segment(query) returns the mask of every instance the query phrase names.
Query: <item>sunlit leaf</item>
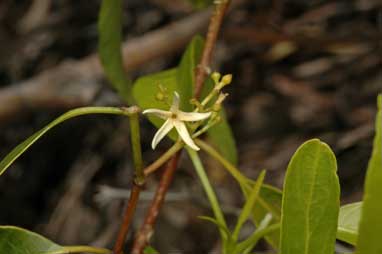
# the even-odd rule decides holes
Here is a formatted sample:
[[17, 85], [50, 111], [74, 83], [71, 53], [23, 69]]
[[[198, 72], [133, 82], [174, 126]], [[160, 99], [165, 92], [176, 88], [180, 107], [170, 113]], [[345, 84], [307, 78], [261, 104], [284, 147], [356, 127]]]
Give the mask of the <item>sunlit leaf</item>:
[[369, 162], [366, 176], [363, 203], [359, 228], [359, 231], [356, 254], [382, 254], [382, 243], [381, 239], [382, 231], [382, 204], [381, 200], [382, 194], [382, 119], [382, 93], [378, 97], [378, 112], [376, 117], [375, 130], [375, 134], [372, 154]]
[[125, 115], [128, 113], [123, 108], [107, 107], [84, 107], [68, 111], [68, 112], [62, 115], [31, 136], [23, 142], [17, 146], [0, 162], [0, 175], [2, 175], [16, 159], [20, 156], [31, 146], [47, 132], [55, 126], [71, 118], [76, 117], [81, 115], [94, 114], [110, 114]]
[[362, 206], [362, 202], [358, 202], [354, 203], [345, 205], [340, 208], [338, 223], [337, 234], [337, 239], [338, 239], [353, 245], [356, 245], [357, 240], [358, 236], [358, 230], [361, 213]]
[[339, 182], [336, 172], [337, 170], [336, 159], [330, 148], [326, 144], [314, 139], [304, 143], [296, 152], [293, 156], [288, 167], [285, 179], [282, 207], [281, 230], [280, 248], [281, 254], [325, 254], [334, 253], [334, 249], [337, 229], [339, 206]]
[[103, 0], [102, 3], [99, 15], [98, 23], [99, 39], [99, 45], [98, 49], [101, 61], [106, 75], [109, 79], [114, 87], [122, 98], [129, 104], [133, 104], [131, 92], [131, 82], [126, 75], [123, 65], [123, 62], [121, 50], [122, 40], [122, 26], [123, 0]]

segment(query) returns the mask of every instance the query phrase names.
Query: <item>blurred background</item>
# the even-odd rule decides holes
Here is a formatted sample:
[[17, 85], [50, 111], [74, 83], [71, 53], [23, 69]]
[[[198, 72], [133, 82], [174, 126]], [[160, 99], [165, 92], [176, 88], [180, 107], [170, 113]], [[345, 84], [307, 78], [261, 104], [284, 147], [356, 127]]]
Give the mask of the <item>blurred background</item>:
[[[362, 196], [363, 181], [372, 143], [377, 94], [382, 91], [382, 4], [380, 0], [352, 0], [336, 1], [314, 0], [233, 0], [233, 4], [225, 19], [215, 53], [212, 69], [233, 74], [235, 80], [226, 90], [230, 95], [226, 101], [226, 107], [238, 148], [239, 167], [245, 175], [255, 178], [263, 168], [269, 170], [265, 182], [281, 187], [287, 163], [298, 146], [307, 139], [317, 137], [328, 143], [336, 153], [338, 159], [342, 204], [360, 200]], [[0, 224], [11, 224], [34, 230], [62, 244], [90, 244], [111, 248], [117, 232], [124, 203], [131, 185], [132, 169], [129, 146], [128, 121], [120, 117], [104, 116], [87, 116], [71, 120], [57, 127], [24, 154], [0, 180]], [[97, 17], [101, 1], [39, 0], [26, 0], [22, 1], [2, 0], [0, 4], [0, 152], [1, 159], [16, 145], [68, 109], [88, 105], [123, 105], [122, 101], [111, 88], [93, 58], [97, 50]], [[134, 78], [176, 66], [186, 45], [194, 34], [204, 34], [208, 24], [209, 10], [194, 10], [186, 0], [126, 0], [124, 10], [124, 44], [134, 55], [125, 59], [129, 71]], [[151, 242], [162, 253], [218, 253], [218, 235], [215, 226], [200, 220], [196, 216], [210, 214], [208, 203], [188, 158], [184, 153]], [[235, 183], [220, 165], [207, 157], [203, 157], [226, 214], [232, 220], [239, 212], [243, 200]], [[155, 130], [148, 122], [142, 119], [143, 152], [147, 165], [169, 147], [170, 141], [163, 142], [155, 152], [151, 150], [150, 143]], [[149, 177], [135, 217], [132, 233], [139, 228], [161, 174]], [[161, 43], [155, 43], [155, 34], [165, 36]], [[262, 242], [257, 249], [267, 250], [267, 244]], [[246, 228], [249, 234], [253, 228], [248, 224]]]

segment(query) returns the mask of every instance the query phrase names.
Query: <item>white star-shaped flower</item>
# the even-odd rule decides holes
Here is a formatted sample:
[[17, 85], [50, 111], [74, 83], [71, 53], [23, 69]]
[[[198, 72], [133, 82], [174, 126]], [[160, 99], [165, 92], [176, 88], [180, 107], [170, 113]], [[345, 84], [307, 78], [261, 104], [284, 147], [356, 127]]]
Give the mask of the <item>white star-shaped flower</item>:
[[172, 105], [169, 111], [167, 111], [156, 109], [148, 109], [143, 111], [143, 114], [152, 114], [167, 121], [161, 126], [161, 127], [156, 133], [152, 141], [152, 147], [154, 150], [157, 145], [171, 130], [174, 126], [182, 140], [191, 148], [195, 150], [199, 150], [199, 147], [195, 144], [188, 131], [185, 122], [192, 122], [199, 121], [209, 118], [212, 112], [204, 113], [188, 112], [184, 112], [179, 109], [179, 95], [176, 91], [174, 94]]

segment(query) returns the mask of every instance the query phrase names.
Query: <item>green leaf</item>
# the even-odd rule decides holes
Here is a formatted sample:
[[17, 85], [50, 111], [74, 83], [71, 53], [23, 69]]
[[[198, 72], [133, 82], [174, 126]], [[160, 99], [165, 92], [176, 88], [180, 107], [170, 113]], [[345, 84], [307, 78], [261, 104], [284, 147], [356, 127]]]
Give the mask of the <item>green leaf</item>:
[[121, 53], [122, 37], [122, 26], [123, 0], [103, 0], [102, 3], [99, 15], [98, 23], [99, 39], [99, 47], [98, 49], [101, 61], [106, 75], [111, 82], [112, 86], [116, 89], [120, 96], [129, 104], [133, 104], [132, 96], [130, 91], [131, 89], [131, 82], [126, 75], [123, 64], [122, 51]]
[[[133, 87], [133, 95], [136, 102], [142, 109], [155, 108], [165, 110], [169, 110], [169, 105], [162, 101], [156, 100], [156, 95], [159, 91], [159, 85], [167, 89], [168, 94], [171, 95], [170, 101], [172, 98], [173, 94], [177, 87], [177, 82], [176, 78], [177, 70], [175, 68], [153, 74], [147, 75], [138, 79], [135, 83]], [[158, 129], [164, 122], [164, 120], [154, 116], [148, 116], [148, 118]], [[169, 132], [169, 136], [172, 140], [176, 140], [177, 134], [175, 130]]]
[[183, 55], [179, 65], [177, 69], [177, 90], [181, 97], [181, 109], [188, 111], [192, 111], [192, 106], [189, 102], [191, 98], [193, 98], [195, 78], [195, 71], [198, 64], [199, 63], [204, 45], [204, 39], [200, 36], [196, 35], [192, 40], [187, 47], [187, 48]]
[[339, 206], [339, 197], [340, 191], [338, 177], [336, 173], [337, 169], [336, 160], [335, 156], [329, 147], [324, 143], [314, 139], [304, 143], [296, 152], [290, 162], [286, 174], [284, 185], [284, 192], [282, 204], [281, 233], [280, 246], [281, 254], [325, 254], [334, 253], [334, 249], [337, 229]]
[[40, 254], [43, 252], [56, 251], [64, 248], [39, 235], [30, 231], [15, 227], [11, 226], [0, 226], [0, 253], [15, 254]]
[[92, 114], [112, 114], [123, 115], [127, 115], [130, 113], [125, 109], [121, 108], [109, 107], [84, 107], [71, 110], [64, 114], [59, 117], [31, 136], [23, 142], [17, 146], [0, 162], [0, 175], [2, 175], [15, 160], [20, 156], [31, 146], [47, 132], [52, 128], [57, 125], [71, 118], [76, 117], [81, 115]]
[[361, 216], [362, 202], [358, 202], [345, 205], [340, 208], [339, 215], [337, 231], [337, 239], [338, 239], [353, 245], [356, 245], [357, 240], [358, 236], [358, 230], [360, 218]]
[[250, 193], [240, 214], [233, 233], [233, 237], [234, 241], [237, 241], [242, 225], [246, 222], [248, 218], [251, 214], [256, 201], [257, 201], [265, 176], [265, 171], [263, 170], [260, 174]]
[[234, 165], [237, 165], [238, 160], [237, 155], [236, 143], [230, 126], [226, 117], [225, 111], [223, 108], [220, 113], [221, 121], [217, 124], [208, 130], [207, 134], [212, 143], [213, 143], [222, 154], [228, 160]]
[[107, 254], [111, 254], [111, 251], [106, 249], [98, 248], [87, 246], [62, 246], [58, 245], [44, 237], [33, 232], [20, 228], [12, 226], [0, 226], [0, 253], [9, 254], [53, 254], [76, 253], [85, 252], [90, 253]]
[[362, 210], [359, 228], [359, 233], [356, 254], [382, 254], [382, 243], [381, 239], [382, 231], [382, 202], [381, 204], [382, 190], [381, 186], [382, 184], [382, 93], [378, 97], [378, 112], [376, 117], [375, 130], [375, 135], [372, 154], [369, 162], [366, 176]]

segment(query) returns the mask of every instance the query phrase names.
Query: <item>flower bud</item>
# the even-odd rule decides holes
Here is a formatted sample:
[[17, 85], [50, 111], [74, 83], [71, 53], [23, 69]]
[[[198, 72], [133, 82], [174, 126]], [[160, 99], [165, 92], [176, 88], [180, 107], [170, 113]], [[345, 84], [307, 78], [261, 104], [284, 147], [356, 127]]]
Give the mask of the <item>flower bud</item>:
[[232, 74], [226, 74], [228, 75], [224, 75], [221, 81], [224, 85], [224, 86], [230, 84], [232, 81]]
[[163, 101], [165, 98], [166, 97], [164, 93], [162, 92], [158, 92], [155, 96], [156, 100], [161, 101]]
[[215, 83], [216, 84], [218, 84], [220, 80], [221, 76], [221, 74], [217, 72], [213, 72], [211, 75], [211, 77]]

